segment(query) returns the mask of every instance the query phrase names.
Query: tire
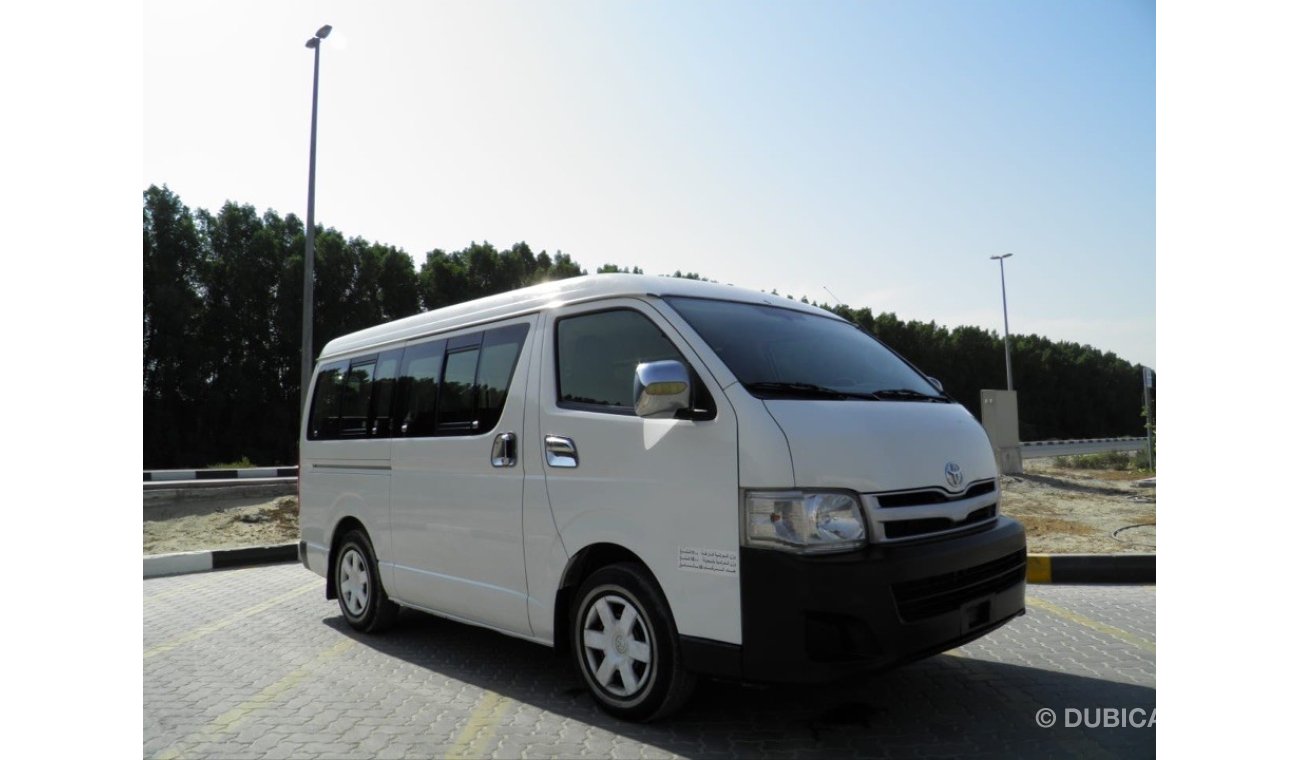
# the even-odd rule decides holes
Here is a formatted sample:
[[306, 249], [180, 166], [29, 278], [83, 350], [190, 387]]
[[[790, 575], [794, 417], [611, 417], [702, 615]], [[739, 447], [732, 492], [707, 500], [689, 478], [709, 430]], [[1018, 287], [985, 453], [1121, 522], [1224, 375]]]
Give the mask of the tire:
[[356, 630], [368, 633], [380, 632], [392, 626], [396, 621], [400, 607], [389, 599], [385, 592], [377, 570], [378, 566], [371, 543], [366, 533], [360, 530], [353, 530], [345, 534], [338, 548], [333, 569], [336, 590], [340, 609], [347, 623]]
[[683, 669], [676, 628], [666, 601], [648, 572], [637, 564], [621, 563], [600, 568], [585, 580], [579, 590], [570, 629], [576, 666], [601, 709], [617, 718], [634, 721], [649, 721], [668, 716], [680, 708], [689, 698], [695, 686], [695, 676]]

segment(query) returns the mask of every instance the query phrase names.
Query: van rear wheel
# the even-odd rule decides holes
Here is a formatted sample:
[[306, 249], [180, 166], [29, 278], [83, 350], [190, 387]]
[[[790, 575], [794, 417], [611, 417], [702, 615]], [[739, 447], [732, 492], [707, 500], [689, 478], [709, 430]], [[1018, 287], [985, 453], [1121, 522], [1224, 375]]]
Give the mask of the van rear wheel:
[[378, 573], [378, 567], [370, 540], [362, 530], [351, 530], [343, 538], [335, 557], [334, 577], [340, 610], [351, 627], [362, 632], [375, 633], [385, 630], [395, 624], [400, 607], [387, 597]]
[[646, 571], [636, 564], [620, 563], [596, 570], [581, 586], [571, 624], [573, 649], [577, 666], [599, 706], [613, 716], [627, 720], [648, 721], [667, 716], [681, 707], [693, 691], [696, 678], [682, 667], [677, 634], [667, 603]]

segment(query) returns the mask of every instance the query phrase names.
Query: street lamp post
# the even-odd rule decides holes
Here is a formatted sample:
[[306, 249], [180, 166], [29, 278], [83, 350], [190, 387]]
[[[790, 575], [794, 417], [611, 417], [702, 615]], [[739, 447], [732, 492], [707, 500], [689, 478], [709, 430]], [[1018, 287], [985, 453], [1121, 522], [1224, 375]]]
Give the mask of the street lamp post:
[[1004, 343], [1007, 379], [1007, 391], [1013, 391], [1011, 361], [1009, 345], [1009, 323], [1007, 315], [1007, 309], [1005, 279], [1004, 260], [1012, 256], [1012, 252], [999, 256], [991, 256], [990, 259], [999, 261], [1001, 277], [1003, 309], [1004, 311]]
[[306, 43], [306, 47], [313, 49], [314, 59], [309, 166], [309, 178], [304, 271], [302, 345], [301, 368], [300, 409], [306, 414], [307, 396], [313, 370], [313, 330], [314, 272], [314, 203], [316, 152], [317, 110], [320, 51], [320, 44], [332, 31], [331, 25], [324, 25]]

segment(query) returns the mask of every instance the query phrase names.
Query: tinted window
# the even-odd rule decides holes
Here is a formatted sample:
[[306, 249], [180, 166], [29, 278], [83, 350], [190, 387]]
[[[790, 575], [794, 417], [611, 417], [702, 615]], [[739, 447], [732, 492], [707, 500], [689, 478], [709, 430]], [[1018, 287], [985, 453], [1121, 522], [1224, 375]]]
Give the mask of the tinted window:
[[[759, 396], [806, 395], [811, 391], [800, 391], [798, 385], [818, 387], [848, 394], [868, 394], [893, 390], [934, 397], [938, 392], [919, 373], [872, 336], [841, 320], [780, 307], [693, 298], [668, 298], [668, 302], [694, 328], [743, 385]], [[911, 396], [896, 394], [892, 398], [908, 400]]]
[[393, 435], [418, 436], [434, 435], [437, 392], [442, 368], [444, 341], [435, 341], [406, 347], [403, 357], [398, 389], [403, 402], [397, 412], [401, 422]]
[[339, 412], [340, 416], [338, 433], [340, 437], [363, 437], [367, 435], [369, 414], [375, 367], [375, 361], [372, 359], [363, 363], [353, 363], [340, 390]]
[[[457, 336], [446, 340], [408, 346], [404, 353], [393, 403], [393, 416], [400, 421], [391, 436], [424, 437], [439, 435], [474, 435], [491, 430], [498, 423], [521, 348], [528, 331], [528, 325], [515, 325], [483, 332]], [[377, 377], [383, 374], [385, 355], [380, 356]], [[375, 397], [381, 393], [382, 383], [376, 379]]]
[[378, 359], [374, 375], [374, 383], [368, 420], [369, 435], [382, 438], [391, 436], [391, 414], [402, 351], [398, 349], [381, 354]]
[[621, 413], [632, 413], [633, 403], [632, 397], [635, 369], [639, 363], [671, 359], [686, 362], [672, 343], [648, 318], [632, 310], [614, 310], [566, 318], [557, 322], [557, 364], [559, 404], [569, 406], [596, 407]]
[[437, 416], [437, 427], [439, 432], [448, 433], [464, 433], [474, 429], [475, 412], [474, 381], [480, 352], [478, 347], [447, 353], [440, 393]]
[[501, 415], [520, 352], [528, 329], [528, 325], [515, 325], [490, 331], [485, 334], [479, 358], [476, 383], [479, 430], [486, 431], [495, 427]]
[[313, 399], [308, 427], [308, 440], [315, 440], [332, 438], [337, 436], [340, 399], [342, 394], [343, 374], [346, 365], [340, 363], [323, 367], [318, 375], [313, 394]]

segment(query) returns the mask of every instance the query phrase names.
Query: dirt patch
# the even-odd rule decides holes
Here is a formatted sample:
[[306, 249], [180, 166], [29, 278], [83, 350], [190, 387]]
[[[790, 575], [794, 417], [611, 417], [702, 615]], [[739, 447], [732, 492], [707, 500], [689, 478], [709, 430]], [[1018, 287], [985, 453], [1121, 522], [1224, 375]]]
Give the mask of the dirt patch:
[[163, 553], [269, 545], [296, 542], [299, 538], [297, 497], [284, 496], [251, 504], [237, 498], [202, 500], [187, 502], [171, 508], [155, 510], [144, 519], [143, 548], [146, 555]]
[[1155, 552], [1156, 489], [1136, 485], [1149, 474], [1129, 471], [1081, 470], [1058, 467], [1049, 460], [1025, 460], [1025, 474], [1001, 477], [1003, 493], [1001, 512], [1020, 521], [1026, 528], [1028, 549], [1032, 553], [1136, 553]]
[[[1024, 475], [1002, 476], [1003, 499], [999, 509], [1024, 524], [1030, 553], [1130, 553], [1155, 552], [1155, 489], [1136, 485], [1144, 474], [1123, 471], [1079, 470], [1057, 467], [1048, 460], [1026, 460]], [[144, 554], [152, 554], [290, 543], [298, 541], [298, 504], [294, 495], [267, 499], [229, 498], [199, 499], [147, 510], [144, 525]]]

